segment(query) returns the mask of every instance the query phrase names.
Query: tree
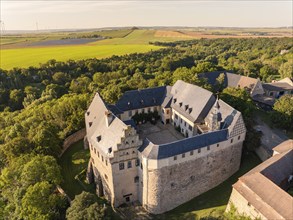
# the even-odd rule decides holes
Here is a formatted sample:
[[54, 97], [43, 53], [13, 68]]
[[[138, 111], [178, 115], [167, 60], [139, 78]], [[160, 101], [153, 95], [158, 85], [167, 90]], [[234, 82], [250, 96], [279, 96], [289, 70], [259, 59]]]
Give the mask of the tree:
[[283, 95], [282, 97], [275, 102], [273, 109], [274, 110], [272, 113], [272, 119], [274, 123], [282, 128], [291, 129], [293, 129], [293, 95]]
[[46, 181], [42, 182], [39, 182], [34, 185], [29, 186], [24, 196], [21, 201], [22, 204], [21, 209], [21, 213], [20, 217], [24, 219], [41, 219], [45, 220], [54, 219], [59, 219], [60, 215], [58, 211], [60, 208], [64, 208], [66, 203], [63, 197], [59, 194], [54, 193], [55, 189], [54, 185], [53, 185]]
[[285, 77], [293, 78], [293, 60], [289, 61], [285, 63], [282, 64], [279, 69], [279, 72], [281, 76], [281, 78], [287, 78]]
[[23, 108], [22, 101], [23, 103], [24, 96], [23, 91], [19, 89], [15, 89], [10, 91], [9, 99], [9, 103], [10, 107], [14, 110], [18, 110], [22, 108]]
[[70, 78], [68, 74], [63, 72], [56, 72], [52, 77], [53, 81], [58, 84], [61, 85], [63, 85], [70, 80]]
[[76, 78], [78, 79], [73, 79], [71, 82], [70, 86], [70, 90], [75, 93], [84, 93], [88, 92], [88, 87], [91, 82], [91, 79], [89, 77], [85, 76], [81, 76], [81, 77]]
[[234, 108], [241, 112], [244, 117], [244, 119], [248, 119], [252, 117], [252, 113], [255, 107], [251, 98], [247, 91], [245, 89], [228, 87], [223, 90], [224, 91], [220, 94], [220, 98], [223, 99], [223, 100]]
[[99, 205], [97, 202], [97, 197], [94, 195], [90, 193], [86, 192], [83, 191], [81, 194], [77, 195], [73, 201], [72, 200], [71, 206], [67, 209], [66, 214], [66, 218], [69, 220], [82, 220], [101, 219], [107, 219], [108, 214], [107, 211], [107, 206]]
[[215, 84], [214, 89], [217, 93], [218, 90], [220, 92], [224, 89], [225, 85], [225, 75], [226, 74], [222, 73], [216, 78], [216, 80]]

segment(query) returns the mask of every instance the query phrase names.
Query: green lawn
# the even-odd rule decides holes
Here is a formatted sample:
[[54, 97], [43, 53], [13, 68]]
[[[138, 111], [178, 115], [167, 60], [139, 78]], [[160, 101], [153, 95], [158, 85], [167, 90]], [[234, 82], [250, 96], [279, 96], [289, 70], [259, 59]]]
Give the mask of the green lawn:
[[216, 217], [221, 216], [224, 212], [230, 196], [232, 190], [232, 186], [238, 179], [241, 176], [250, 170], [254, 167], [261, 163], [261, 160], [253, 153], [248, 154], [243, 154], [242, 158], [243, 157], [241, 165], [240, 170], [237, 172], [226, 181], [213, 189], [203, 194], [180, 206], [164, 214], [155, 216], [155, 219], [169, 219], [167, 220], [176, 219], [196, 219], [211, 216]]
[[77, 60], [91, 58], [102, 58], [109, 57], [113, 55], [123, 55], [133, 53], [141, 53], [150, 51], [155, 50], [161, 48], [151, 45], [93, 45], [85, 44], [87, 45], [65, 46], [60, 46], [36, 48], [28, 48], [10, 49], [0, 50], [0, 67], [3, 69], [10, 69], [14, 67], [22, 67], [37, 66], [41, 63], [44, 63], [51, 59], [55, 59], [58, 61], [65, 61], [70, 59]]
[[[81, 172], [87, 168], [88, 162], [90, 157], [90, 153], [89, 150], [84, 150], [83, 146], [83, 142], [82, 140], [74, 144], [66, 151], [65, 152], [59, 160], [59, 163], [61, 167], [62, 174], [64, 181], [61, 185], [61, 186], [64, 190], [69, 196], [73, 200], [74, 196], [79, 194], [83, 191], [88, 191], [94, 193], [94, 186], [93, 184], [89, 185], [90, 184], [85, 183], [85, 173], [79, 175]], [[77, 180], [76, 177], [78, 174], [81, 180], [81, 181]]]

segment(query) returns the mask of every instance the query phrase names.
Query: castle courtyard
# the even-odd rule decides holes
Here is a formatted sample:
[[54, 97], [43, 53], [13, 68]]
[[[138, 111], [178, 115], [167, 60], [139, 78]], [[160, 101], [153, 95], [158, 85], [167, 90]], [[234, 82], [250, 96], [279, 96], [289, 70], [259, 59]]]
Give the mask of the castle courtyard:
[[172, 142], [186, 138], [179, 132], [178, 131], [177, 132], [172, 124], [163, 124], [159, 122], [158, 122], [154, 125], [148, 122], [147, 123], [139, 125], [137, 127], [138, 132], [141, 139], [145, 139], [146, 138], [148, 139], [155, 144], [163, 144]]

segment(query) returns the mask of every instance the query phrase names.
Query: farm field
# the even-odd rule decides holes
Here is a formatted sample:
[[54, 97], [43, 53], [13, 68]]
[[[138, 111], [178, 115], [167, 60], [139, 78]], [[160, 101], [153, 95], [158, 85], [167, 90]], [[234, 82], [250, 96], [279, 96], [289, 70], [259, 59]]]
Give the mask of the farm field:
[[[177, 30], [167, 29], [129, 29], [109, 30], [86, 32], [65, 32], [34, 34], [12, 35], [8, 35], [1, 37], [0, 62], [0, 68], [5, 69], [11, 69], [15, 67], [23, 68], [31, 66], [39, 66], [40, 63], [44, 63], [51, 59], [59, 61], [65, 61], [70, 59], [77, 60], [92, 58], [105, 58], [114, 55], [123, 55], [133, 53], [142, 53], [161, 48], [150, 44], [148, 42], [162, 41], [167, 42], [205, 38], [240, 38], [269, 37], [286, 37], [291, 29], [213, 29], [181, 29]], [[109, 38], [109, 39], [100, 40], [91, 38], [83, 38], [83, 36], [92, 36], [97, 35]]]
[[26, 48], [14, 49], [0, 50], [0, 67], [3, 69], [10, 69], [16, 67], [21, 67], [37, 66], [41, 63], [44, 63], [51, 59], [55, 59], [58, 61], [65, 61], [70, 59], [77, 60], [85, 59], [90, 58], [104, 58], [109, 57], [113, 55], [123, 55], [133, 53], [142, 53], [161, 48], [151, 45], [92, 45], [85, 44], [87, 45], [67, 46], [41, 47], [35, 48]]

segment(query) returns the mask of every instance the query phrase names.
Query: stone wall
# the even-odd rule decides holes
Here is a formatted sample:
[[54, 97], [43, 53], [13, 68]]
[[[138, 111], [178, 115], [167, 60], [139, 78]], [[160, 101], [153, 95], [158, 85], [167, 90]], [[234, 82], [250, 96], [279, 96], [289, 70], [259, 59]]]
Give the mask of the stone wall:
[[242, 142], [240, 142], [222, 149], [216, 152], [212, 152], [208, 155], [178, 164], [148, 171], [148, 185], [147, 204], [144, 204], [145, 208], [151, 213], [158, 214], [168, 211], [217, 186], [228, 178], [239, 169], [242, 150]]
[[63, 143], [63, 146], [61, 154], [58, 156], [61, 157], [66, 150], [73, 144], [82, 139], [83, 139], [86, 134], [86, 129], [84, 128], [74, 133], [66, 138]]
[[234, 189], [233, 189], [230, 197], [229, 202], [226, 209], [226, 212], [230, 211], [232, 204], [237, 210], [237, 211], [239, 214], [248, 216], [253, 219], [259, 218], [262, 219], [266, 219], [263, 215], [254, 208], [243, 196]]

